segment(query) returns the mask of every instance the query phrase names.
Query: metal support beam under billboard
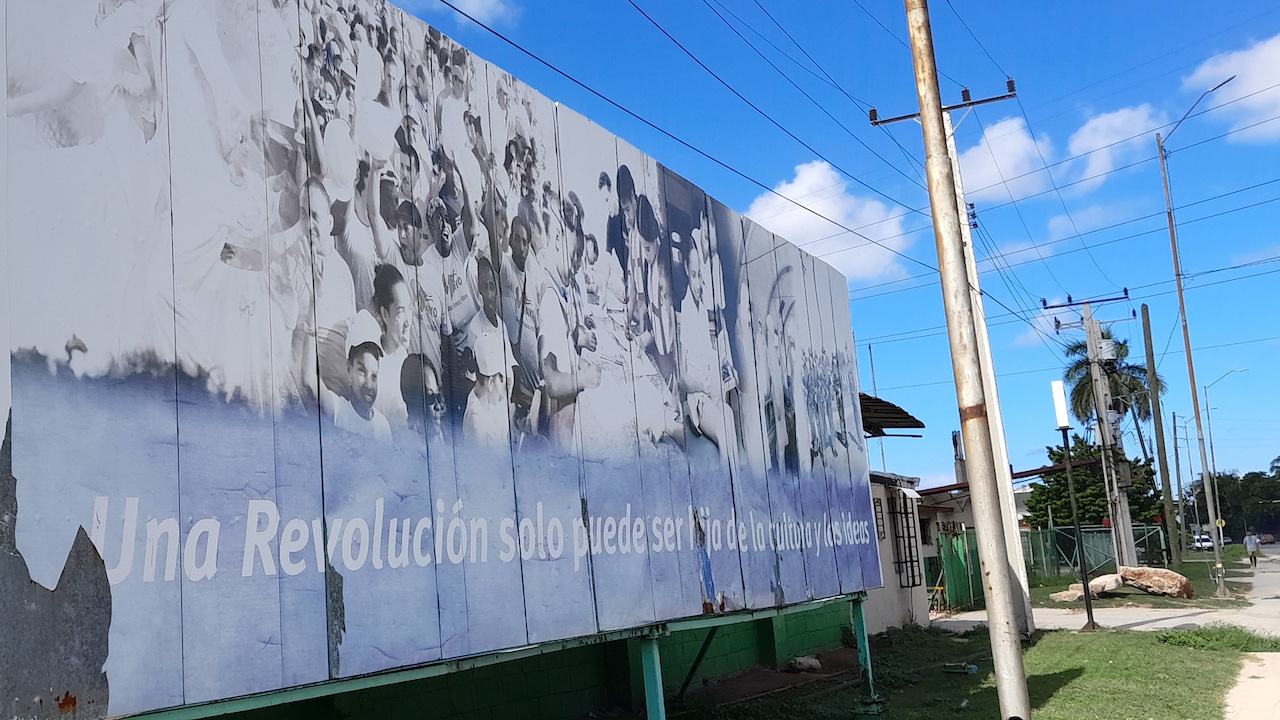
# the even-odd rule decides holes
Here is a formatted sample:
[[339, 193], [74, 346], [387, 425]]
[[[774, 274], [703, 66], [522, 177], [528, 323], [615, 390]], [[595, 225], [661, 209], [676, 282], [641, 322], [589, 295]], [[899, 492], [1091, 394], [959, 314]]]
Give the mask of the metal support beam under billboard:
[[646, 716], [649, 720], [665, 720], [666, 716], [658, 641], [659, 636], [655, 633], [640, 639], [640, 651], [644, 685]]

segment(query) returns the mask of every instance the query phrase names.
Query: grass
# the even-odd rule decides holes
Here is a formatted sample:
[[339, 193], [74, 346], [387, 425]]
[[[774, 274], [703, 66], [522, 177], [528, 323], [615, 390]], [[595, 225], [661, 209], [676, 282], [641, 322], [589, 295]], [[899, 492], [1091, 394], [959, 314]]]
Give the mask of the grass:
[[[1130, 606], [1166, 608], [1231, 608], [1249, 606], [1244, 594], [1249, 590], [1250, 583], [1241, 581], [1252, 576], [1250, 570], [1235, 568], [1224, 558], [1227, 569], [1227, 588], [1232, 593], [1232, 598], [1215, 598], [1216, 583], [1209, 575], [1209, 564], [1198, 559], [1186, 560], [1184, 555], [1184, 563], [1169, 568], [1184, 575], [1191, 581], [1194, 591], [1194, 598], [1188, 599], [1150, 595], [1131, 588], [1122, 588], [1122, 594], [1093, 600], [1094, 607], [1119, 607]], [[1079, 582], [1078, 577], [1064, 576], [1036, 576], [1028, 579], [1034, 605], [1046, 607], [1084, 608], [1083, 600], [1065, 603], [1049, 599], [1050, 594], [1066, 589], [1070, 584]], [[1213, 556], [1209, 553], [1210, 562]]]
[[1153, 633], [1159, 641], [1172, 645], [1203, 650], [1246, 652], [1280, 652], [1280, 637], [1258, 633], [1239, 626], [1224, 624], [1211, 624], [1206, 626], [1191, 629], [1158, 631]]
[[[1245, 559], [1245, 552], [1242, 544], [1234, 543], [1229, 545], [1224, 545], [1222, 549], [1222, 555], [1224, 563], [1228, 564]], [[1212, 550], [1203, 551], [1201, 550], [1184, 550], [1182, 554], [1184, 564], [1190, 562], [1212, 562], [1214, 558]]]
[[[1251, 648], [1280, 640], [1259, 638], [1237, 628], [1208, 628], [1197, 631], [1142, 632], [1138, 631], [1102, 631], [1088, 635], [1061, 631], [1038, 633], [1023, 655], [1034, 717], [1038, 720], [1060, 720], [1178, 718], [1182, 720], [1221, 720], [1224, 696], [1234, 683], [1241, 663], [1241, 646]], [[1000, 717], [987, 635], [984, 628], [965, 635], [916, 628], [873, 639], [872, 656], [877, 685], [895, 720]], [[864, 690], [859, 685], [833, 687], [805, 697], [777, 697], [723, 709], [695, 711], [682, 717], [710, 720], [817, 719], [846, 718]], [[942, 670], [945, 662], [970, 662], [980, 668], [976, 674], [951, 674]]]

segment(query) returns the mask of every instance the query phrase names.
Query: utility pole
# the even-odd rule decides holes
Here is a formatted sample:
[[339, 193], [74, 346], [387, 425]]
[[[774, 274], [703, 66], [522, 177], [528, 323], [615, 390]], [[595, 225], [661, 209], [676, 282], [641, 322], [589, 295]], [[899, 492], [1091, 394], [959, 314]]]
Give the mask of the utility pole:
[[[1215, 487], [1214, 500], [1216, 513], [1219, 518], [1223, 517], [1221, 511], [1220, 498], [1217, 485], [1219, 477], [1216, 468], [1216, 459], [1214, 456], [1211, 417], [1211, 409], [1208, 398], [1208, 389], [1206, 385], [1204, 392], [1205, 400], [1205, 405], [1204, 409], [1206, 426], [1209, 438], [1208, 442], [1210, 463], [1208, 467], [1208, 473], [1212, 476]], [[1217, 533], [1220, 542], [1224, 533], [1224, 528], [1215, 526], [1212, 532]]]
[[[1217, 531], [1216, 489], [1213, 484], [1217, 481], [1208, 474], [1209, 467], [1200, 412], [1192, 349], [1185, 309], [1183, 281], [1169, 186], [1164, 140], [1158, 132], [1156, 136], [1158, 158], [1161, 172], [1174, 273], [1190, 390], [1192, 395], [1192, 409], [1196, 427], [1202, 473], [1202, 480], [1206, 495], [1206, 504], [1211, 526]], [[1218, 597], [1227, 597], [1228, 593], [1225, 584], [1225, 572], [1222, 562], [1221, 533], [1210, 531], [1214, 554]], [[1234, 75], [1202, 93], [1169, 133], [1170, 137], [1203, 98], [1234, 79]]]
[[948, 151], [926, 0], [904, 0], [926, 158], [925, 167], [958, 405], [967, 461], [966, 466], [974, 512], [999, 702], [1004, 720], [1029, 720], [1031, 713], [1015, 607], [1015, 592], [1011, 581], [1010, 560], [1003, 533], [1001, 506], [973, 308], [956, 197], [956, 186]]
[[[1127, 496], [1125, 489], [1130, 483], [1126, 466], [1119, 465], [1117, 455], [1122, 453], [1118, 428], [1112, 417], [1113, 407], [1109, 380], [1102, 364], [1104, 360], [1114, 360], [1114, 342], [1103, 339], [1100, 324], [1092, 316], [1090, 303], [1084, 302], [1082, 311], [1094, 398], [1099, 443], [1102, 455], [1104, 476], [1109, 505], [1117, 566], [1136, 566], [1137, 560]], [[1109, 342], [1110, 351], [1104, 351], [1103, 343]]]
[[[1027, 572], [1013, 489], [1012, 478], [994, 368], [971, 234], [971, 214], [965, 200], [950, 111], [1017, 97], [1014, 82], [1008, 78], [1005, 94], [973, 100], [967, 87], [962, 89], [962, 103], [941, 107], [949, 157], [956, 188], [956, 200], [970, 289], [985, 397], [988, 401], [988, 417], [1001, 503], [1006, 546], [1011, 558], [1010, 571], [1020, 592], [1020, 602], [1015, 605], [1019, 629], [1027, 636], [1035, 631]], [[921, 117], [919, 112], [881, 119], [873, 106], [869, 111], [869, 118], [873, 127]], [[956, 446], [957, 480], [962, 478], [964, 468], [962, 447]]]
[[1188, 542], [1186, 530], [1187, 524], [1184, 506], [1184, 495], [1180, 464], [1180, 456], [1178, 444], [1178, 425], [1175, 411], [1171, 416], [1173, 439], [1174, 443], [1173, 452], [1175, 463], [1175, 469], [1177, 485], [1178, 539], [1179, 545], [1183, 548], [1187, 547]]
[[[1208, 393], [1209, 389], [1232, 374], [1247, 372], [1248, 368], [1242, 369], [1231, 369], [1204, 387], [1205, 417], [1209, 438], [1210, 467], [1215, 486], [1216, 509], [1220, 518], [1222, 517], [1220, 502], [1220, 495], [1216, 492], [1219, 478], [1216, 467], [1216, 457], [1214, 451], [1213, 437], [1211, 419], [1211, 408]], [[1221, 528], [1219, 528], [1219, 534], [1223, 533]]]
[[1174, 541], [1177, 534], [1171, 492], [1171, 484], [1169, 475], [1157, 377], [1148, 306], [1144, 303], [1141, 307], [1148, 386], [1154, 427], [1159, 472], [1161, 480], [1164, 522], [1171, 549], [1171, 562], [1180, 565], [1182, 561], [1182, 552], [1180, 543]]
[[1003, 525], [1013, 578], [1021, 595], [1021, 602], [1015, 604], [1020, 631], [1028, 635], [1035, 631], [1021, 532], [1017, 519], [1016, 502], [1013, 491], [1012, 477], [984, 308], [971, 235], [972, 226], [965, 197], [950, 111], [943, 111], [943, 117], [948, 149], [955, 181], [957, 210], [961, 218], [960, 226], [963, 243], [985, 394], [988, 400], [988, 413], [992, 447], [995, 459], [996, 478], [1004, 517]]

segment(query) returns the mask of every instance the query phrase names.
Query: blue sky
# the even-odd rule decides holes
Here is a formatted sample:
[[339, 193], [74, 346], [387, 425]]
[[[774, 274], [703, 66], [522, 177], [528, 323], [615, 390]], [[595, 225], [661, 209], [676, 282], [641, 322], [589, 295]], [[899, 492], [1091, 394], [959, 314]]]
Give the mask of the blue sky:
[[[975, 206], [979, 228], [975, 237], [1011, 462], [1017, 470], [1045, 464], [1044, 446], [1057, 438], [1048, 383], [1062, 373], [1061, 344], [1077, 338], [1076, 331], [1053, 332], [1053, 316], [1039, 311], [1040, 299], [1111, 297], [1129, 287], [1132, 301], [1107, 304], [1094, 313], [1105, 320], [1124, 320], [1144, 302], [1149, 304], [1160, 371], [1168, 385], [1164, 411], [1190, 418], [1191, 402], [1180, 333], [1155, 141], [1207, 89], [1235, 74], [1236, 79], [1204, 99], [1167, 143], [1197, 380], [1201, 387], [1238, 368], [1210, 390], [1217, 469], [1264, 469], [1280, 452], [1279, 365], [1280, 213], [1280, 6], [1261, 0], [1232, 3], [1229, 13], [1213, 3], [1028, 3], [943, 1], [930, 6], [944, 101], [958, 103], [963, 85], [977, 98], [1004, 93], [1006, 74], [1016, 79], [1019, 99], [981, 106], [961, 119], [956, 134], [968, 198]], [[902, 3], [877, 1], [633, 0], [719, 79], [703, 68], [627, 1], [458, 0], [455, 4], [588, 86], [739, 172], [911, 258], [895, 255], [791, 205], [610, 105], [433, 0], [396, 1], [555, 100], [578, 110], [708, 191], [848, 274], [863, 390], [872, 391], [868, 344], [874, 354], [878, 393], [925, 421], [924, 438], [885, 441], [887, 468], [936, 486], [952, 480], [950, 432], [959, 426], [939, 288], [926, 266], [936, 266], [923, 181], [921, 131], [913, 121], [873, 129], [865, 114], [871, 104], [885, 117], [917, 110]], [[1115, 322], [1115, 336], [1131, 340], [1134, 360], [1143, 360], [1140, 322]], [[1127, 426], [1130, 455], [1139, 453], [1132, 427]], [[872, 467], [880, 467], [879, 447], [872, 443]]]

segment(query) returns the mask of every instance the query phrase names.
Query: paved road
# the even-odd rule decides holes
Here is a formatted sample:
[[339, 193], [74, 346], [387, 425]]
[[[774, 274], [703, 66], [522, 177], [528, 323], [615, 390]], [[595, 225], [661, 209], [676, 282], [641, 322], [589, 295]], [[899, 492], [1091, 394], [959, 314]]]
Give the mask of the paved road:
[[[1267, 546], [1268, 554], [1260, 558], [1258, 567], [1254, 572], [1248, 597], [1252, 604], [1244, 608], [1212, 609], [1119, 607], [1094, 609], [1095, 622], [1104, 627], [1144, 630], [1196, 627], [1212, 623], [1229, 623], [1280, 636], [1280, 550], [1275, 546]], [[1043, 629], [1078, 629], [1084, 622], [1084, 610], [1040, 607], [1033, 610], [1036, 627]], [[962, 631], [986, 623], [986, 611], [973, 611], [933, 620], [932, 625], [949, 630]]]

